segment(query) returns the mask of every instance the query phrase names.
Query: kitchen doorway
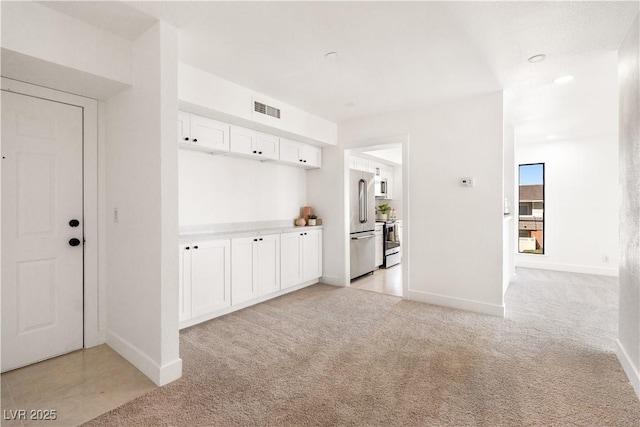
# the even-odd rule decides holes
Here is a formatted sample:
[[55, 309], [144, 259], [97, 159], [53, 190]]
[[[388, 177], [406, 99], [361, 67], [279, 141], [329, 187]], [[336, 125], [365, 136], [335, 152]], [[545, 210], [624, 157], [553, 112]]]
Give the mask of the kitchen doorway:
[[[403, 279], [407, 267], [406, 232], [407, 216], [404, 207], [408, 205], [403, 195], [407, 194], [403, 186], [406, 181], [406, 169], [402, 166], [407, 136], [370, 141], [358, 147], [345, 151], [345, 175], [349, 180], [345, 188], [348, 192], [347, 217], [349, 221], [349, 286], [356, 289], [376, 292], [401, 297], [407, 293], [408, 285]], [[369, 206], [358, 203], [359, 196], [356, 181], [372, 181], [371, 187], [374, 193]], [[361, 239], [367, 237], [371, 248], [367, 252], [363, 251]], [[376, 220], [363, 223], [362, 218], [372, 217]]]

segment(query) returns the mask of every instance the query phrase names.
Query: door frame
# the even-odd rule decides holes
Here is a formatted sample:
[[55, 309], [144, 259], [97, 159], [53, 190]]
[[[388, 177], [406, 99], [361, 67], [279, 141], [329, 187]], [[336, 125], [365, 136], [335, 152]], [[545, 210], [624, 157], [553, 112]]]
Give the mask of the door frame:
[[99, 225], [98, 207], [100, 201], [98, 182], [98, 101], [96, 100], [3, 77], [2, 76], [0, 90], [71, 105], [82, 108], [83, 126], [83, 189], [84, 243], [83, 300], [83, 347], [88, 348], [104, 343], [104, 333], [100, 333], [99, 307], [100, 303], [99, 280], [99, 244], [98, 235]]
[[349, 229], [350, 223], [349, 214], [349, 176], [350, 170], [349, 155], [367, 148], [387, 148], [391, 145], [401, 144], [402, 150], [402, 223], [403, 230], [402, 235], [402, 299], [409, 299], [410, 283], [410, 265], [411, 261], [409, 248], [410, 244], [410, 198], [409, 190], [410, 186], [409, 176], [410, 158], [410, 134], [399, 134], [379, 137], [348, 143], [343, 149], [343, 202], [344, 210], [343, 214], [344, 224], [343, 234], [345, 238], [344, 242], [345, 268], [344, 286], [350, 286], [350, 246]]

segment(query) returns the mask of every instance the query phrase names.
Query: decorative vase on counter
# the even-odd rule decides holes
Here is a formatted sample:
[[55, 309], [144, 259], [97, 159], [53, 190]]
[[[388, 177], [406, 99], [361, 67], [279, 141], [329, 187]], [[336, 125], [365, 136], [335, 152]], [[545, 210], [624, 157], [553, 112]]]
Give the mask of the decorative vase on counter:
[[306, 220], [304, 218], [300, 217], [295, 220], [295, 225], [298, 226], [305, 226], [306, 224]]
[[302, 209], [302, 214], [301, 216], [306, 220], [308, 219], [309, 215], [313, 214], [313, 212], [312, 207], [308, 206], [304, 206]]

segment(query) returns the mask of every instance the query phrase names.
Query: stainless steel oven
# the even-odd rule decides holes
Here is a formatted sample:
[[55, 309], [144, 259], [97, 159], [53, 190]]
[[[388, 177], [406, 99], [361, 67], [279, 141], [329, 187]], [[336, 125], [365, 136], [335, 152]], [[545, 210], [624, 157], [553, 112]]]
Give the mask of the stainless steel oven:
[[402, 254], [401, 249], [399, 230], [398, 224], [394, 221], [387, 221], [385, 224], [383, 237], [384, 239], [384, 246], [383, 253], [384, 259], [382, 268], [388, 268], [400, 263]]

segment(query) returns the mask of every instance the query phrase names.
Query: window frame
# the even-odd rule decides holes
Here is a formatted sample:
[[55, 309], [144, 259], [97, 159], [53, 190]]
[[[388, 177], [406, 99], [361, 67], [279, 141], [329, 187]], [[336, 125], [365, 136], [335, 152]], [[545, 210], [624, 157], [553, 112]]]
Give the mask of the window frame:
[[[526, 166], [531, 166], [542, 165], [542, 202], [543, 206], [542, 227], [542, 253], [536, 253], [520, 252], [519, 242], [517, 247], [518, 255], [524, 254], [525, 255], [546, 255], [546, 230], [547, 232], [546, 220], [546, 166], [545, 162], [535, 162], [533, 163], [523, 163], [518, 165], [518, 206], [520, 207], [521, 200], [520, 199], [520, 191], [519, 193], [521, 174], [521, 167]], [[520, 233], [520, 212], [518, 208], [518, 237]], [[533, 204], [532, 206], [530, 215], [533, 215]]]

